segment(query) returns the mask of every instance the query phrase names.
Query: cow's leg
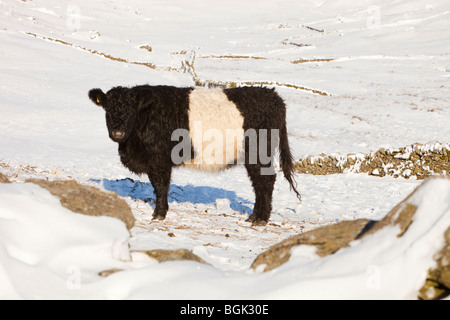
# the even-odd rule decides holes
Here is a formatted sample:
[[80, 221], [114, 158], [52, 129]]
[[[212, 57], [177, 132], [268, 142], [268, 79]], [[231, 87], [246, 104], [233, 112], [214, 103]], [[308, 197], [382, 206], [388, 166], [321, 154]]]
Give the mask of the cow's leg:
[[170, 185], [171, 175], [171, 167], [167, 166], [166, 168], [153, 168], [148, 172], [149, 179], [154, 189], [154, 192], [156, 196], [156, 207], [153, 214], [153, 219], [164, 220], [166, 216], [168, 209], [168, 194]]
[[253, 213], [248, 220], [255, 226], [262, 226], [266, 225], [269, 219], [272, 208], [272, 198], [276, 176], [275, 174], [268, 175], [264, 174], [261, 174], [261, 170], [262, 166], [259, 164], [246, 164], [246, 168], [254, 190], [255, 196], [255, 203]]

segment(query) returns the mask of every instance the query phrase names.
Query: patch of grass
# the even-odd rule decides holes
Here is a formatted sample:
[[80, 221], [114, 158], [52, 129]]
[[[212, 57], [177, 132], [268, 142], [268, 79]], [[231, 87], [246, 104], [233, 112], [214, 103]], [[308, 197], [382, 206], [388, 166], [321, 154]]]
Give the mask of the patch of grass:
[[312, 63], [313, 62], [330, 62], [336, 60], [333, 58], [318, 58], [316, 59], [302, 59], [291, 61], [292, 64]]
[[203, 56], [200, 58], [211, 59], [245, 59], [262, 60], [266, 60], [266, 58], [262, 57], [247, 56], [235, 55], [221, 55], [217, 56], [215, 55], [212, 55], [208, 56]]

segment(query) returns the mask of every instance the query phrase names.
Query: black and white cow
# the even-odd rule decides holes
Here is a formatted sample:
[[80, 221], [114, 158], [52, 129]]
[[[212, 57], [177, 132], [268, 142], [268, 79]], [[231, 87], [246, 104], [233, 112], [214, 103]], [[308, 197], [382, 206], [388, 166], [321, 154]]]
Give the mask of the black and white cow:
[[274, 149], [279, 147], [281, 168], [291, 188], [300, 200], [293, 177], [294, 171], [294, 161], [289, 147], [286, 126], [286, 109], [283, 101], [274, 89], [262, 87], [243, 87], [226, 89], [184, 88], [169, 86], [154, 86], [144, 85], [130, 88], [122, 87], [114, 87], [105, 94], [101, 89], [93, 89], [89, 91], [90, 100], [105, 109], [107, 126], [110, 138], [118, 144], [120, 158], [123, 165], [136, 174], [147, 174], [155, 192], [156, 202], [153, 218], [161, 220], [165, 219], [168, 209], [167, 199], [171, 177], [172, 168], [180, 165], [201, 170], [218, 171], [236, 164], [245, 165], [255, 193], [255, 203], [253, 213], [248, 220], [255, 225], [265, 225], [269, 219], [272, 207], [272, 197], [276, 175], [273, 169]]

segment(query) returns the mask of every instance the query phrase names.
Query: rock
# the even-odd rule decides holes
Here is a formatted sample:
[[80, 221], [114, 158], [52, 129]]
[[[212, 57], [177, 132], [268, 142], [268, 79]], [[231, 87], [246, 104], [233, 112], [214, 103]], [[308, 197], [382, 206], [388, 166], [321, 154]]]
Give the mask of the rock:
[[419, 292], [419, 298], [425, 300], [435, 300], [443, 298], [450, 295], [450, 226], [446, 232], [444, 236], [445, 240], [445, 247], [439, 252], [435, 255], [436, 267], [429, 270], [427, 274], [427, 279], [425, 283]]
[[48, 190], [53, 195], [60, 199], [62, 205], [73, 212], [93, 216], [107, 216], [119, 219], [124, 222], [127, 228], [130, 229], [134, 226], [135, 220], [130, 208], [124, 200], [118, 197], [116, 193], [108, 191], [103, 191], [95, 187], [85, 186], [81, 185], [74, 181], [51, 181], [33, 179], [25, 181], [36, 184]]
[[[251, 267], [252, 269], [266, 272], [274, 269], [288, 261], [291, 255], [291, 249], [296, 246], [303, 245], [309, 245], [317, 247], [316, 254], [321, 257], [333, 254], [342, 248], [346, 248], [351, 241], [363, 238], [390, 226], [399, 226], [399, 232], [396, 237], [402, 237], [414, 221], [414, 217], [418, 209], [417, 205], [411, 200], [414, 194], [421, 188], [423, 184], [418, 187], [405, 199], [393, 208], [384, 218], [379, 221], [375, 221], [364, 219], [343, 222], [315, 229], [289, 238], [273, 246], [257, 257]], [[427, 271], [427, 280], [417, 294], [419, 299], [428, 300], [432, 300], [441, 299], [450, 295], [450, 226], [446, 226], [446, 231], [442, 236], [444, 239], [444, 247], [438, 252], [433, 252], [436, 266]], [[443, 179], [441, 178], [429, 178], [432, 179]]]
[[273, 246], [263, 253], [258, 256], [252, 264], [251, 268], [261, 270], [260, 266], [264, 266], [264, 272], [274, 269], [288, 261], [291, 255], [290, 251], [294, 247], [300, 245], [314, 245], [317, 249], [316, 254], [321, 257], [335, 253], [340, 249], [348, 246], [350, 242], [358, 238], [364, 233], [365, 229], [375, 222], [367, 219], [359, 219], [351, 221], [345, 221], [335, 224], [318, 228], [298, 235], [293, 236]]
[[440, 275], [438, 278], [438, 282], [445, 286], [447, 288], [447, 292], [450, 288], [450, 269], [447, 265], [447, 267], [441, 269], [440, 271]]
[[186, 249], [178, 249], [176, 250], [160, 250], [138, 251], [132, 251], [135, 252], [141, 252], [146, 254], [150, 257], [156, 260], [161, 263], [161, 262], [174, 261], [182, 261], [186, 260], [191, 261], [195, 261], [204, 264], [208, 264], [202, 259], [190, 251]]
[[443, 298], [447, 296], [446, 289], [441, 286], [438, 282], [431, 280], [427, 279], [425, 284], [419, 291], [419, 296], [418, 294], [419, 299], [424, 300], [438, 300]]
[[119, 272], [123, 271], [122, 269], [114, 268], [113, 269], [105, 270], [98, 273], [99, 276], [104, 277], [108, 277], [113, 274]]
[[381, 174], [381, 172], [379, 168], [374, 169], [371, 173], [371, 175], [376, 176], [380, 176]]
[[0, 183], [11, 183], [7, 177], [1, 173], [0, 174]]
[[371, 229], [366, 232], [362, 237], [376, 232], [389, 225], [399, 225], [401, 232], [396, 236], [400, 237], [404, 234], [409, 226], [412, 222], [415, 213], [418, 208], [414, 205], [406, 202], [414, 193], [412, 193], [408, 198], [404, 200], [391, 210], [384, 218], [373, 225]]

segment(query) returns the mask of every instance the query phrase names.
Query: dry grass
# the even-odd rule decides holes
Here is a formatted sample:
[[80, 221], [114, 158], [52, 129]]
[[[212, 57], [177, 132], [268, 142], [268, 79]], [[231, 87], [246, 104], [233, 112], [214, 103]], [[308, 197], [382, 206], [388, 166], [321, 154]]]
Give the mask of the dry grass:
[[[217, 81], [200, 79], [196, 72], [195, 67], [195, 63], [196, 55], [194, 51], [191, 58], [191, 61], [187, 61], [187, 60], [183, 62], [183, 67], [185, 71], [190, 74], [196, 86], [205, 87], [214, 87], [229, 88], [233, 88], [244, 85], [245, 86], [273, 86], [284, 87], [299, 90], [305, 91], [324, 96], [331, 96], [331, 94], [326, 92], [294, 84], [285, 83], [269, 81], [246, 81], [242, 82], [224, 81]], [[251, 59], [256, 59], [255, 57], [251, 58], [249, 57], [245, 57]], [[231, 56], [234, 57], [240, 57], [238, 56]]]
[[[217, 81], [200, 79], [196, 72], [194, 67], [196, 55], [195, 51], [192, 50], [191, 61], [183, 60], [181, 68], [165, 67], [161, 67], [149, 62], [132, 61], [127, 59], [113, 56], [109, 54], [68, 42], [63, 40], [44, 36], [29, 32], [26, 32], [27, 35], [47, 41], [72, 47], [113, 61], [130, 64], [144, 66], [154, 70], [174, 71], [178, 72], [183, 71], [189, 73], [191, 76], [195, 85], [203, 87], [213, 87], [234, 88], [242, 85], [249, 86], [276, 86], [305, 91], [324, 96], [331, 96], [331, 94], [323, 91], [294, 84], [269, 81], [248, 81], [244, 82], [222, 81]], [[202, 59], [244, 59], [263, 60], [267, 58], [262, 57], [231, 55], [220, 55], [218, 56], [213, 55], [209, 56], [203, 56]], [[315, 59], [309, 60], [301, 59], [290, 63], [323, 62], [328, 62], [335, 59]], [[148, 45], [143, 45], [139, 47], [151, 52], [152, 48]], [[172, 54], [187, 54], [186, 49]]]
[[319, 58], [317, 59], [302, 59], [291, 61], [292, 64], [312, 63], [313, 62], [330, 62], [336, 60], [333, 58]]
[[220, 55], [218, 56], [214, 55], [211, 55], [207, 56], [203, 56], [199, 58], [210, 59], [236, 59], [236, 60], [241, 59], [245, 59], [262, 60], [266, 60], [266, 58], [262, 57], [247, 56], [233, 55]]
[[149, 62], [142, 62], [132, 61], [118, 57], [115, 57], [109, 54], [92, 49], [87, 48], [79, 45], [73, 44], [63, 40], [38, 35], [34, 33], [26, 32], [26, 34], [30, 36], [52, 42], [61, 44], [79, 49], [92, 54], [100, 56], [113, 61], [131, 64], [137, 65], [141, 65], [147, 67], [151, 69], [164, 70], [168, 71], [179, 70], [174, 68], [168, 67], [159, 67]]

